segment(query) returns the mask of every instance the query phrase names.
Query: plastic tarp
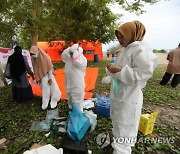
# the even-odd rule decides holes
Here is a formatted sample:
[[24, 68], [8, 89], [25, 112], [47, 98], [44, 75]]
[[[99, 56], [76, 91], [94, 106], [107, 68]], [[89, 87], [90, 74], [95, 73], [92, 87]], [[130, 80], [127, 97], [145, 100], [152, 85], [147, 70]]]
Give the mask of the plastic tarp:
[[[87, 68], [86, 70], [85, 81], [86, 85], [85, 90], [85, 98], [83, 99], [88, 99], [92, 98], [93, 93], [91, 92], [89, 92], [95, 88], [95, 86], [98, 74], [98, 68]], [[54, 74], [58, 85], [62, 93], [61, 99], [63, 100], [67, 99], [66, 96], [65, 78], [64, 70], [65, 69], [58, 69], [54, 71]], [[34, 95], [41, 96], [42, 96], [42, 92], [38, 85], [33, 84], [31, 78], [30, 81], [33, 91]]]

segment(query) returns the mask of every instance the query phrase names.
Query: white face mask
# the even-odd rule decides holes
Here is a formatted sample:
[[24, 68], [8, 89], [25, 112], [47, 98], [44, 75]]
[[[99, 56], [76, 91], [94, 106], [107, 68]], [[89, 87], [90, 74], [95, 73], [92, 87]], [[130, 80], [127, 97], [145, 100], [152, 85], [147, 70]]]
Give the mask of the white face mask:
[[31, 56], [35, 59], [39, 58], [38, 57], [38, 56], [39, 55], [35, 54]]

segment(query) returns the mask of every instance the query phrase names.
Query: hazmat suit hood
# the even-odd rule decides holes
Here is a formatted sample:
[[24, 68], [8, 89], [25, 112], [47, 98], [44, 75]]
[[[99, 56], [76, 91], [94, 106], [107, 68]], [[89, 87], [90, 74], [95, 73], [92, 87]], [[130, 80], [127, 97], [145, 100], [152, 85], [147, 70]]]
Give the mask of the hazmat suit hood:
[[74, 44], [74, 45], [70, 47], [70, 52], [74, 53], [75, 52], [83, 53], [83, 49], [78, 47], [80, 47], [80, 45], [78, 44]]

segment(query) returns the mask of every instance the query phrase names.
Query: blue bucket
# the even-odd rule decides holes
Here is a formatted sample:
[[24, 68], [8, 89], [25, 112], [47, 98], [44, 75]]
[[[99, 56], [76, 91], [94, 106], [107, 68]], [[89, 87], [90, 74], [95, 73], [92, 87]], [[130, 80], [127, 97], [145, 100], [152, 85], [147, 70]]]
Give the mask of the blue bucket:
[[94, 56], [94, 62], [98, 62], [99, 61], [98, 56], [96, 53]]

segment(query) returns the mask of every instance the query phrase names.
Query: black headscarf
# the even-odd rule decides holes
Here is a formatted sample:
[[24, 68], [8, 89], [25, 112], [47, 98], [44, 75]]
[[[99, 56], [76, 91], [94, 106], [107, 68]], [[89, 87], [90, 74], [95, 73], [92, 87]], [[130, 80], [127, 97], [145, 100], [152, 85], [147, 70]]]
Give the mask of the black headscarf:
[[25, 72], [25, 64], [24, 59], [22, 54], [22, 50], [20, 46], [16, 46], [14, 49], [15, 52], [10, 56], [9, 55], [8, 62], [9, 64], [10, 62], [10, 70], [12, 77], [14, 77], [17, 81], [21, 82], [20, 76]]

